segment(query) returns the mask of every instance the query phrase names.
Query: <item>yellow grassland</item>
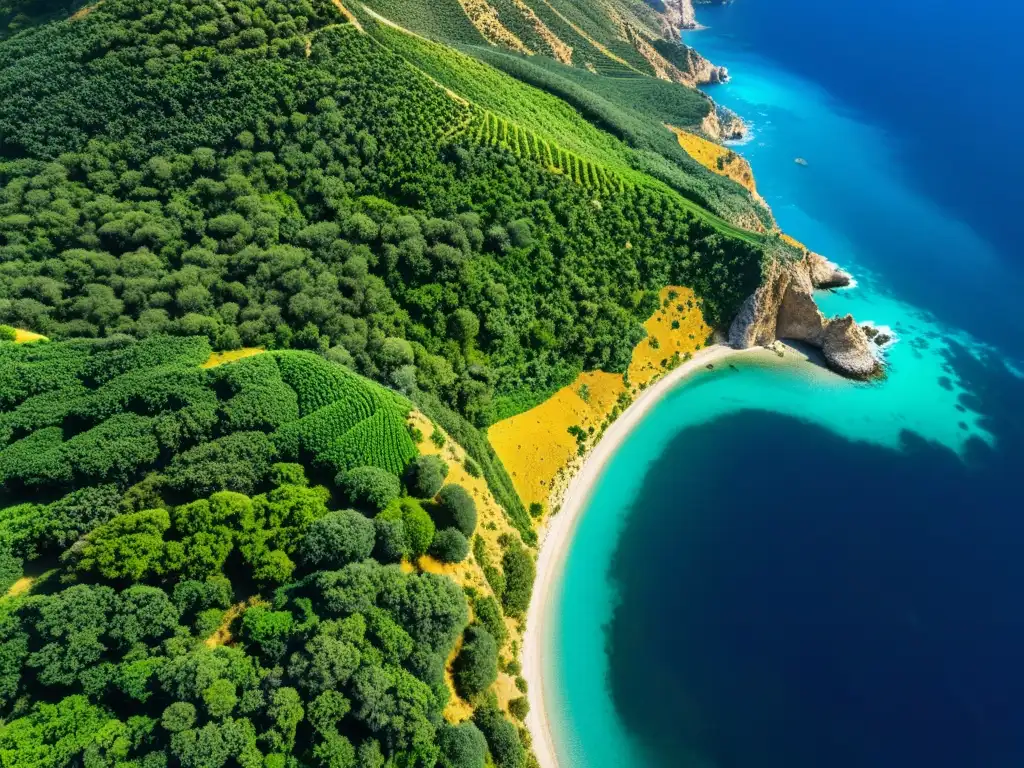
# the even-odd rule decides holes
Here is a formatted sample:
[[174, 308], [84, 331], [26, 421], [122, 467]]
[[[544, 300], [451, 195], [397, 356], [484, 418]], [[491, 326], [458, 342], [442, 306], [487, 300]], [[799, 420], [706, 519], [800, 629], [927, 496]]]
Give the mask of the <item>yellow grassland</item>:
[[34, 578], [28, 576], [24, 576], [15, 581], [5, 594], [4, 597], [12, 598], [27, 593], [33, 584], [34, 582]]
[[634, 397], [637, 393], [674, 366], [677, 352], [680, 359], [702, 347], [711, 331], [704, 321], [692, 291], [684, 287], [666, 287], [659, 294], [659, 309], [643, 324], [649, 335], [635, 347], [628, 371], [629, 388], [622, 375], [598, 371], [582, 373], [571, 385], [563, 388], [546, 401], [530, 410], [492, 425], [488, 433], [490, 442], [509, 473], [516, 491], [527, 505], [537, 502], [549, 509], [567, 480], [566, 473], [578, 459], [578, 442], [567, 430], [576, 425], [588, 432], [595, 430], [586, 443], [591, 446], [606, 423], [621, 396]]
[[48, 341], [47, 337], [43, 335], [23, 329], [17, 328], [15, 330], [16, 335], [14, 341], [18, 344], [40, 341]]
[[458, 0], [461, 6], [473, 25], [487, 41], [495, 45], [505, 46], [517, 52], [529, 55], [534, 54], [517, 36], [502, 23], [496, 10], [484, 0]]
[[[499, 566], [503, 552], [498, 540], [504, 534], [517, 535], [495, 499], [483, 477], [475, 478], [465, 470], [466, 452], [448, 434], [419, 411], [411, 411], [408, 423], [424, 435], [416, 446], [422, 455], [439, 455], [450, 467], [445, 483], [461, 485], [476, 502], [478, 514], [476, 533], [484, 541], [489, 560]], [[464, 562], [456, 564], [444, 564], [429, 556], [421, 557], [415, 565], [403, 563], [405, 572], [418, 571], [447, 575], [462, 587], [471, 587], [485, 596], [494, 594], [474, 556], [470, 554]], [[457, 648], [448, 660], [446, 675], [451, 691], [451, 697], [444, 714], [449, 722], [460, 722], [472, 715], [472, 707], [455, 693], [451, 675], [451, 665], [457, 655]], [[507, 710], [508, 701], [516, 696], [508, 693], [517, 691], [513, 678], [501, 671], [495, 688], [500, 708]], [[518, 649], [522, 644], [521, 627], [516, 621], [505, 619], [509, 637], [503, 649], [503, 655], [512, 657], [508, 649], [513, 642]], [[440, 448], [430, 439], [436, 428], [445, 438], [444, 443]]]
[[784, 233], [780, 233], [780, 236], [783, 241], [803, 252], [809, 252], [809, 249], [801, 242], [791, 236]]
[[[732, 179], [756, 196], [757, 192], [754, 177], [748, 162], [744, 158], [727, 148], [696, 135], [672, 126], [668, 126], [676, 135], [680, 146], [695, 160], [716, 174]], [[722, 167], [717, 166], [720, 158], [722, 162]]]
[[263, 353], [265, 350], [261, 347], [254, 347], [220, 352], [214, 352], [201, 366], [201, 368], [213, 368], [228, 363]]

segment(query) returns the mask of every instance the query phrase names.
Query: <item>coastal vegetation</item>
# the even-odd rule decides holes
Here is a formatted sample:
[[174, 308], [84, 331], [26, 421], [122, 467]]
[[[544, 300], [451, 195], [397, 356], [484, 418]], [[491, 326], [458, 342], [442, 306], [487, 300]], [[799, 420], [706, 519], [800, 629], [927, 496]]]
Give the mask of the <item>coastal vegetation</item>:
[[731, 150], [692, 133], [678, 128], [672, 128], [678, 139], [680, 146], [692, 157], [713, 172], [731, 179], [750, 191], [753, 196], [757, 194], [753, 174], [747, 161]]
[[[698, 129], [713, 107], [704, 96], [661, 78], [644, 43], [656, 34], [649, 7], [626, 0], [593, 9], [568, 0], [301, 2], [108, 0], [89, 4], [7, 2], [0, 4], [0, 595], [0, 763], [10, 766], [256, 767], [525, 766], [530, 759], [520, 652], [536, 571], [537, 538], [553, 488], [635, 394], [706, 341], [760, 284], [771, 241], [740, 224], [771, 217], [745, 189], [691, 159], [664, 124]], [[547, 415], [547, 432], [523, 427]]]
[[712, 329], [704, 320], [693, 292], [685, 287], [665, 287], [658, 295], [658, 304], [644, 325], [646, 336], [636, 343], [625, 375], [596, 371], [582, 372], [571, 382], [529, 409], [494, 424], [488, 431], [489, 439], [509, 473], [518, 494], [527, 505], [537, 504], [546, 510], [554, 509], [585, 449], [596, 442], [607, 427], [637, 394], [666, 372], [686, 360], [706, 344]]

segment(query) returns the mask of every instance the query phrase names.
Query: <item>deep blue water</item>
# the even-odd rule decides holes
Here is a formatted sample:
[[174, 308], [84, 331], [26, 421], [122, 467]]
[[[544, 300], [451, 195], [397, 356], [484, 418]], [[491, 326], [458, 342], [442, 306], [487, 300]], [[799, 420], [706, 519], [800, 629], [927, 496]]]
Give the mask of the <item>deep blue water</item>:
[[[1017, 139], [1024, 117], [1024, 49], [1018, 38], [1024, 22], [1024, 5], [1010, 0], [980, 0], [970, 4], [957, 0], [908, 0], [896, 3], [871, 0], [855, 4], [782, 0], [738, 0], [724, 7], [698, 8], [700, 22], [724, 32], [735, 47], [751, 50], [788, 71], [819, 83], [844, 105], [885, 130], [899, 167], [923, 193], [943, 204], [952, 216], [963, 218], [994, 243], [1002, 255], [1022, 266], [1018, 214], [1024, 197], [1019, 180], [1024, 172], [1024, 145]], [[703, 49], [700, 35], [690, 35], [691, 43]]]
[[1018, 768], [1024, 765], [1024, 423], [1022, 260], [1015, 233], [1024, 147], [1013, 135], [1019, 113], [1023, 67], [1013, 42], [1022, 11], [1009, 5], [972, 8], [910, 0], [896, 6], [816, 7], [790, 0], [738, 0], [727, 6], [698, 6], [699, 19], [710, 29], [687, 34], [685, 41], [732, 72], [735, 80], [712, 94], [751, 123], [753, 137], [740, 147], [783, 229], [853, 271], [859, 287], [818, 297], [828, 314], [844, 312], [894, 328], [900, 341], [887, 352], [887, 378], [869, 385], [848, 383], [796, 359], [757, 355], [698, 374], [666, 396], [637, 427], [606, 468], [577, 527], [551, 613], [546, 692], [558, 752], [565, 766], [731, 768]]

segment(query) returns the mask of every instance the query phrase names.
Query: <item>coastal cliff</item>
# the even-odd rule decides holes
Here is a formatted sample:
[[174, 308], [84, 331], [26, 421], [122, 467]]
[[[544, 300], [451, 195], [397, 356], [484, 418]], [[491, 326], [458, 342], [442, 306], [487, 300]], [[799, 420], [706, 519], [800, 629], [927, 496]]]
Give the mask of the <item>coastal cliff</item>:
[[680, 70], [693, 80], [693, 85], [718, 84], [728, 81], [729, 75], [726, 67], [715, 65], [691, 47], [683, 45], [680, 41], [680, 35], [683, 30], [695, 29], [699, 27], [694, 12], [692, 0], [664, 0], [664, 11], [659, 14], [661, 18], [661, 37], [685, 50], [684, 61], [676, 61]]
[[829, 367], [838, 373], [856, 379], [869, 379], [878, 375], [882, 370], [865, 330], [850, 316], [826, 318], [816, 304], [813, 295], [814, 289], [843, 287], [853, 282], [851, 276], [818, 254], [809, 251], [799, 260], [775, 258], [768, 264], [762, 285], [745, 301], [730, 327], [729, 343], [739, 349], [769, 345], [779, 338], [805, 342], [821, 350]]

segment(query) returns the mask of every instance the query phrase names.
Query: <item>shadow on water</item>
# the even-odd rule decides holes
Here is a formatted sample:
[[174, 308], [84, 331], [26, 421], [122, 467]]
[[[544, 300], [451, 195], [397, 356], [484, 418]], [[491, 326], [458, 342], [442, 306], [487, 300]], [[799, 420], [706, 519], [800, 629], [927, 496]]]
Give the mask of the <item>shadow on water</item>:
[[998, 768], [1024, 765], [1024, 506], [1020, 485], [1024, 467], [1024, 385], [995, 358], [979, 361], [955, 345], [949, 351], [950, 370], [971, 395], [962, 404], [981, 415], [996, 444], [971, 443], [965, 459], [908, 431], [899, 451], [844, 440], [823, 428], [768, 412], [748, 411], [683, 431], [650, 471], [628, 520], [609, 573], [622, 599], [607, 630], [613, 700], [626, 726], [649, 749], [657, 765], [729, 768]]

